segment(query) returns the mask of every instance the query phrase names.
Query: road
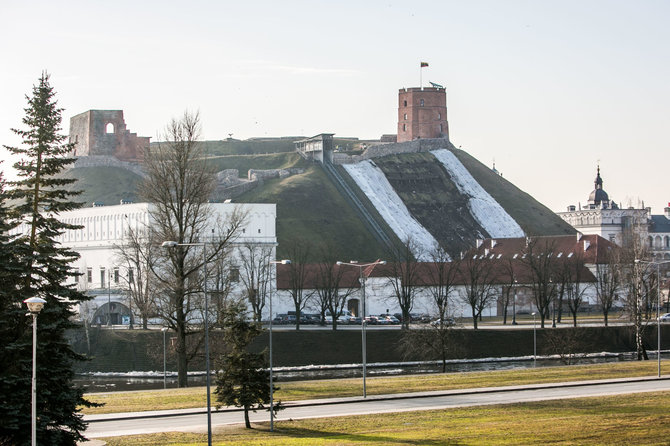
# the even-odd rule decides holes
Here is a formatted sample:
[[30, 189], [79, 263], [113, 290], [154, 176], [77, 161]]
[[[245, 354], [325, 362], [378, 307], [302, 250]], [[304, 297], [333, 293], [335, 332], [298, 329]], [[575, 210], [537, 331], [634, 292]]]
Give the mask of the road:
[[[370, 396], [366, 401], [361, 398], [345, 398], [329, 400], [317, 400], [287, 404], [285, 410], [281, 411], [275, 420], [314, 418], [450, 408], [459, 407], [500, 404], [583, 397], [670, 390], [670, 376], [664, 376], [663, 379], [592, 381], [591, 382], [546, 384], [500, 388], [468, 389], [452, 391], [427, 392], [414, 394]], [[113, 414], [84, 417], [90, 423], [86, 433], [87, 438], [92, 438], [173, 431], [201, 432], [206, 430], [206, 416], [203, 409], [192, 410], [126, 414]], [[237, 410], [226, 410], [218, 412], [212, 411], [212, 423], [214, 427], [229, 424], [243, 423], [243, 414]], [[269, 421], [269, 414], [265, 411], [257, 413], [250, 413], [251, 422]]]

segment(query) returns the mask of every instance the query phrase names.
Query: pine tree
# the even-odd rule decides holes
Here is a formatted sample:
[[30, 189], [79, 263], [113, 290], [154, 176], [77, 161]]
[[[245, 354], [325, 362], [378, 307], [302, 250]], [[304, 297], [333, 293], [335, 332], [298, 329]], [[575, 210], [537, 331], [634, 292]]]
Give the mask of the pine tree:
[[[255, 353], [247, 351], [247, 347], [262, 331], [258, 323], [247, 321], [245, 306], [238, 304], [231, 304], [224, 312], [224, 339], [228, 352], [222, 356], [220, 363], [221, 371], [217, 374], [215, 392], [218, 403], [230, 406], [242, 407], [244, 411], [245, 426], [250, 429], [249, 411], [263, 410], [270, 401], [269, 371], [265, 368], [266, 362], [264, 353]], [[274, 406], [275, 411], [282, 409], [281, 403], [277, 402]], [[276, 392], [278, 388], [273, 386]]]
[[75, 274], [70, 264], [79, 257], [76, 252], [61, 246], [57, 239], [65, 230], [79, 228], [57, 220], [58, 213], [80, 207], [73, 199], [76, 194], [66, 189], [74, 180], [57, 177], [74, 159], [66, 156], [72, 152], [72, 145], [66, 143], [66, 136], [60, 134], [62, 108], [58, 108], [47, 73], [43, 73], [31, 96], [27, 97], [28, 105], [25, 109], [24, 130], [11, 129], [22, 138], [22, 147], [4, 147], [22, 159], [14, 165], [20, 179], [11, 183], [8, 195], [15, 204], [13, 210], [21, 226], [20, 236], [11, 241], [10, 265], [20, 270], [3, 275], [1, 333], [2, 365], [0, 371], [0, 420], [0, 444], [22, 445], [30, 443], [30, 423], [32, 348], [31, 321], [22, 300], [36, 296], [48, 301], [38, 317], [37, 376], [37, 444], [73, 445], [84, 437], [85, 424], [77, 407], [90, 405], [83, 397], [83, 391], [73, 385], [73, 362], [83, 359], [71, 349], [65, 337], [65, 331], [73, 327], [74, 307], [88, 298], [75, 290], [74, 281], [70, 280]]

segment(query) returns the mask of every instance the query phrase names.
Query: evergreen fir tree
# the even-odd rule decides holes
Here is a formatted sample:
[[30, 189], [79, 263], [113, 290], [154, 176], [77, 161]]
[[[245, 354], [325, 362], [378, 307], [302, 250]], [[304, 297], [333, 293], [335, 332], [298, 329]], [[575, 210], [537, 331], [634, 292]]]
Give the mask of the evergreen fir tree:
[[[240, 407], [244, 409], [245, 426], [250, 429], [249, 411], [263, 410], [270, 401], [269, 371], [265, 368], [266, 362], [264, 353], [255, 353], [247, 351], [247, 347], [262, 331], [258, 323], [247, 321], [245, 306], [238, 304], [233, 304], [224, 311], [223, 320], [224, 332], [224, 339], [228, 352], [222, 356], [220, 363], [221, 370], [217, 375], [215, 392], [218, 403], [224, 405]], [[274, 406], [275, 411], [282, 409], [281, 403], [277, 402]], [[276, 392], [278, 388], [273, 386]]]
[[0, 296], [2, 312], [0, 318], [2, 359], [0, 373], [0, 444], [24, 445], [30, 444], [32, 347], [31, 320], [22, 301], [27, 298], [38, 296], [48, 301], [38, 317], [37, 374], [37, 444], [72, 445], [83, 438], [85, 424], [77, 407], [90, 405], [83, 397], [83, 391], [73, 385], [73, 362], [83, 359], [71, 349], [65, 337], [65, 331], [73, 326], [74, 306], [88, 298], [76, 290], [71, 263], [79, 257], [77, 253], [61, 246], [57, 239], [65, 230], [79, 228], [57, 220], [58, 213], [80, 207], [73, 199], [74, 193], [66, 189], [74, 180], [59, 178], [58, 174], [75, 160], [67, 156], [73, 148], [60, 133], [62, 109], [58, 108], [47, 73], [43, 73], [28, 100], [23, 120], [24, 130], [11, 130], [22, 138], [22, 147], [4, 147], [22, 159], [14, 165], [20, 179], [12, 182], [7, 194], [12, 200], [21, 235], [2, 248], [11, 249], [9, 266], [11, 271], [3, 270]]

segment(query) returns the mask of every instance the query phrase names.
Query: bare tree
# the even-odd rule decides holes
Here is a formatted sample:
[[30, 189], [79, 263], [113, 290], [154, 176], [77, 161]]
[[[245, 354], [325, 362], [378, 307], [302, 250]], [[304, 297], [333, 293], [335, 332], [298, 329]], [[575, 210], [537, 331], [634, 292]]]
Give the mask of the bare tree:
[[253, 321], [261, 322], [262, 317], [262, 311], [265, 306], [272, 277], [272, 269], [270, 265], [273, 253], [273, 247], [268, 245], [263, 245], [251, 242], [244, 244], [239, 253], [241, 264], [240, 276], [244, 294], [252, 310]]
[[637, 357], [638, 361], [642, 359], [648, 360], [648, 356], [644, 344], [644, 335], [647, 325], [644, 315], [645, 311], [645, 301], [648, 297], [645, 290], [649, 288], [648, 281], [650, 277], [648, 264], [635, 262], [648, 257], [648, 250], [642, 239], [640, 228], [634, 225], [623, 231], [621, 254], [620, 271], [622, 280], [625, 285], [624, 305], [633, 326]]
[[336, 252], [328, 243], [322, 247], [322, 261], [316, 264], [315, 279], [315, 288], [318, 305], [320, 309], [322, 321], [324, 321], [326, 312], [329, 312], [332, 317], [332, 329], [337, 330], [337, 319], [342, 313], [347, 297], [353, 293], [354, 287], [358, 280], [358, 276], [353, 268], [349, 268], [338, 265], [336, 260], [337, 256]]
[[564, 273], [567, 303], [573, 319], [573, 326], [577, 327], [577, 312], [584, 301], [583, 297], [588, 285], [585, 281], [587, 273], [584, 257], [582, 252], [578, 251], [572, 255], [565, 256], [563, 269]]
[[294, 305], [296, 320], [296, 330], [300, 329], [301, 316], [303, 311], [310, 301], [315, 291], [308, 292], [305, 288], [308, 274], [307, 263], [310, 253], [310, 247], [305, 241], [295, 239], [290, 242], [289, 255], [291, 263], [287, 265], [278, 265], [278, 269], [280, 268], [287, 274], [289, 291]]
[[474, 329], [478, 328], [477, 322], [483, 311], [495, 297], [494, 289], [495, 271], [493, 262], [485, 257], [481, 258], [472, 252], [465, 256], [461, 263], [459, 273], [464, 285], [462, 296], [463, 301], [470, 306], [472, 312], [473, 324]]
[[603, 312], [604, 320], [604, 325], [608, 327], [608, 319], [609, 313], [617, 299], [619, 291], [621, 288], [621, 279], [620, 254], [619, 250], [609, 250], [606, 255], [604, 263], [597, 263], [595, 266], [595, 276], [596, 280], [595, 284], [596, 298]]
[[413, 308], [416, 294], [419, 282], [419, 263], [415, 261], [415, 255], [417, 251], [417, 246], [412, 238], [408, 237], [403, 243], [402, 248], [389, 253], [392, 260], [383, 270], [385, 276], [393, 291], [392, 298], [395, 298], [402, 314], [402, 318], [401, 323], [402, 329], [408, 329], [411, 319], [410, 314]]
[[128, 226], [125, 239], [122, 244], [115, 246], [116, 256], [125, 271], [121, 276], [125, 283], [131, 310], [135, 308], [141, 319], [143, 329], [148, 329], [148, 319], [156, 315], [156, 308], [157, 282], [151, 270], [156, 260], [157, 243], [151, 239], [151, 233], [145, 229], [137, 231]]
[[433, 304], [436, 310], [440, 328], [443, 328], [449, 315], [449, 304], [450, 296], [453, 292], [455, 288], [460, 260], [451, 261], [450, 257], [442, 247], [436, 246], [430, 254], [432, 263], [422, 268], [426, 270], [425, 274], [430, 282], [429, 291], [432, 298]]
[[[236, 211], [224, 221], [217, 222], [215, 232], [208, 238], [213, 212], [208, 202], [216, 183], [214, 174], [204, 160], [202, 147], [197, 141], [200, 133], [199, 115], [186, 112], [179, 120], [172, 120], [168, 125], [163, 136], [164, 141], [148, 149], [144, 156], [144, 165], [147, 175], [140, 188], [140, 195], [150, 203], [151, 237], [159, 243], [163, 241], [176, 241], [180, 246], [159, 251], [151, 270], [159, 281], [160, 301], [157, 310], [165, 322], [176, 334], [175, 352], [177, 357], [178, 383], [181, 388], [187, 386], [188, 363], [197, 353], [203, 337], [202, 324], [204, 320], [201, 309], [202, 300], [201, 293], [205, 277], [201, 274], [204, 266], [220, 256], [236, 237], [245, 217]], [[196, 335], [198, 340], [194, 342], [187, 342], [187, 338]]]
[[518, 262], [511, 258], [506, 258], [500, 261], [502, 278], [501, 276], [502, 286], [498, 302], [502, 308], [503, 318], [503, 324], [507, 325], [507, 318], [508, 308], [512, 298], [514, 290], [518, 283], [517, 270], [515, 266]]
[[544, 239], [539, 238], [534, 240], [528, 238], [526, 249], [521, 261], [527, 266], [531, 288], [533, 293], [533, 299], [541, 319], [541, 327], [544, 328], [546, 319], [550, 316], [550, 306], [557, 294], [557, 288], [554, 278], [557, 273], [555, 251], [554, 243], [548, 242]]

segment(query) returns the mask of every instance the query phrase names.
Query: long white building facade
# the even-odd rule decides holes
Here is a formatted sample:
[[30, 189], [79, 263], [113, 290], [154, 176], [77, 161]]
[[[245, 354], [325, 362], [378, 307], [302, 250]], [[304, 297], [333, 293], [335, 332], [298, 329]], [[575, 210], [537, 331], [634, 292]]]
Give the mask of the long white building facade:
[[[122, 261], [118, 247], [124, 243], [130, 232], [143, 233], [152, 223], [150, 203], [128, 203], [112, 206], [96, 206], [60, 213], [57, 218], [66, 223], [80, 226], [80, 229], [65, 231], [57, 240], [63, 245], [79, 253], [80, 257], [71, 267], [80, 274], [72, 279], [78, 290], [91, 295], [93, 299], [83, 304], [79, 310], [81, 319], [93, 324], [130, 325], [134, 320], [132, 306], [129, 301], [127, 291], [127, 284], [135, 272]], [[270, 250], [273, 259], [277, 241], [275, 228], [276, 212], [276, 204], [210, 203], [211, 214], [204, 234], [214, 237], [222, 224], [235, 213], [245, 215], [244, 222], [233, 243], [232, 262], [238, 261], [239, 257], [237, 250], [246, 245], [262, 246]], [[24, 223], [13, 231], [26, 234], [27, 227]]]

